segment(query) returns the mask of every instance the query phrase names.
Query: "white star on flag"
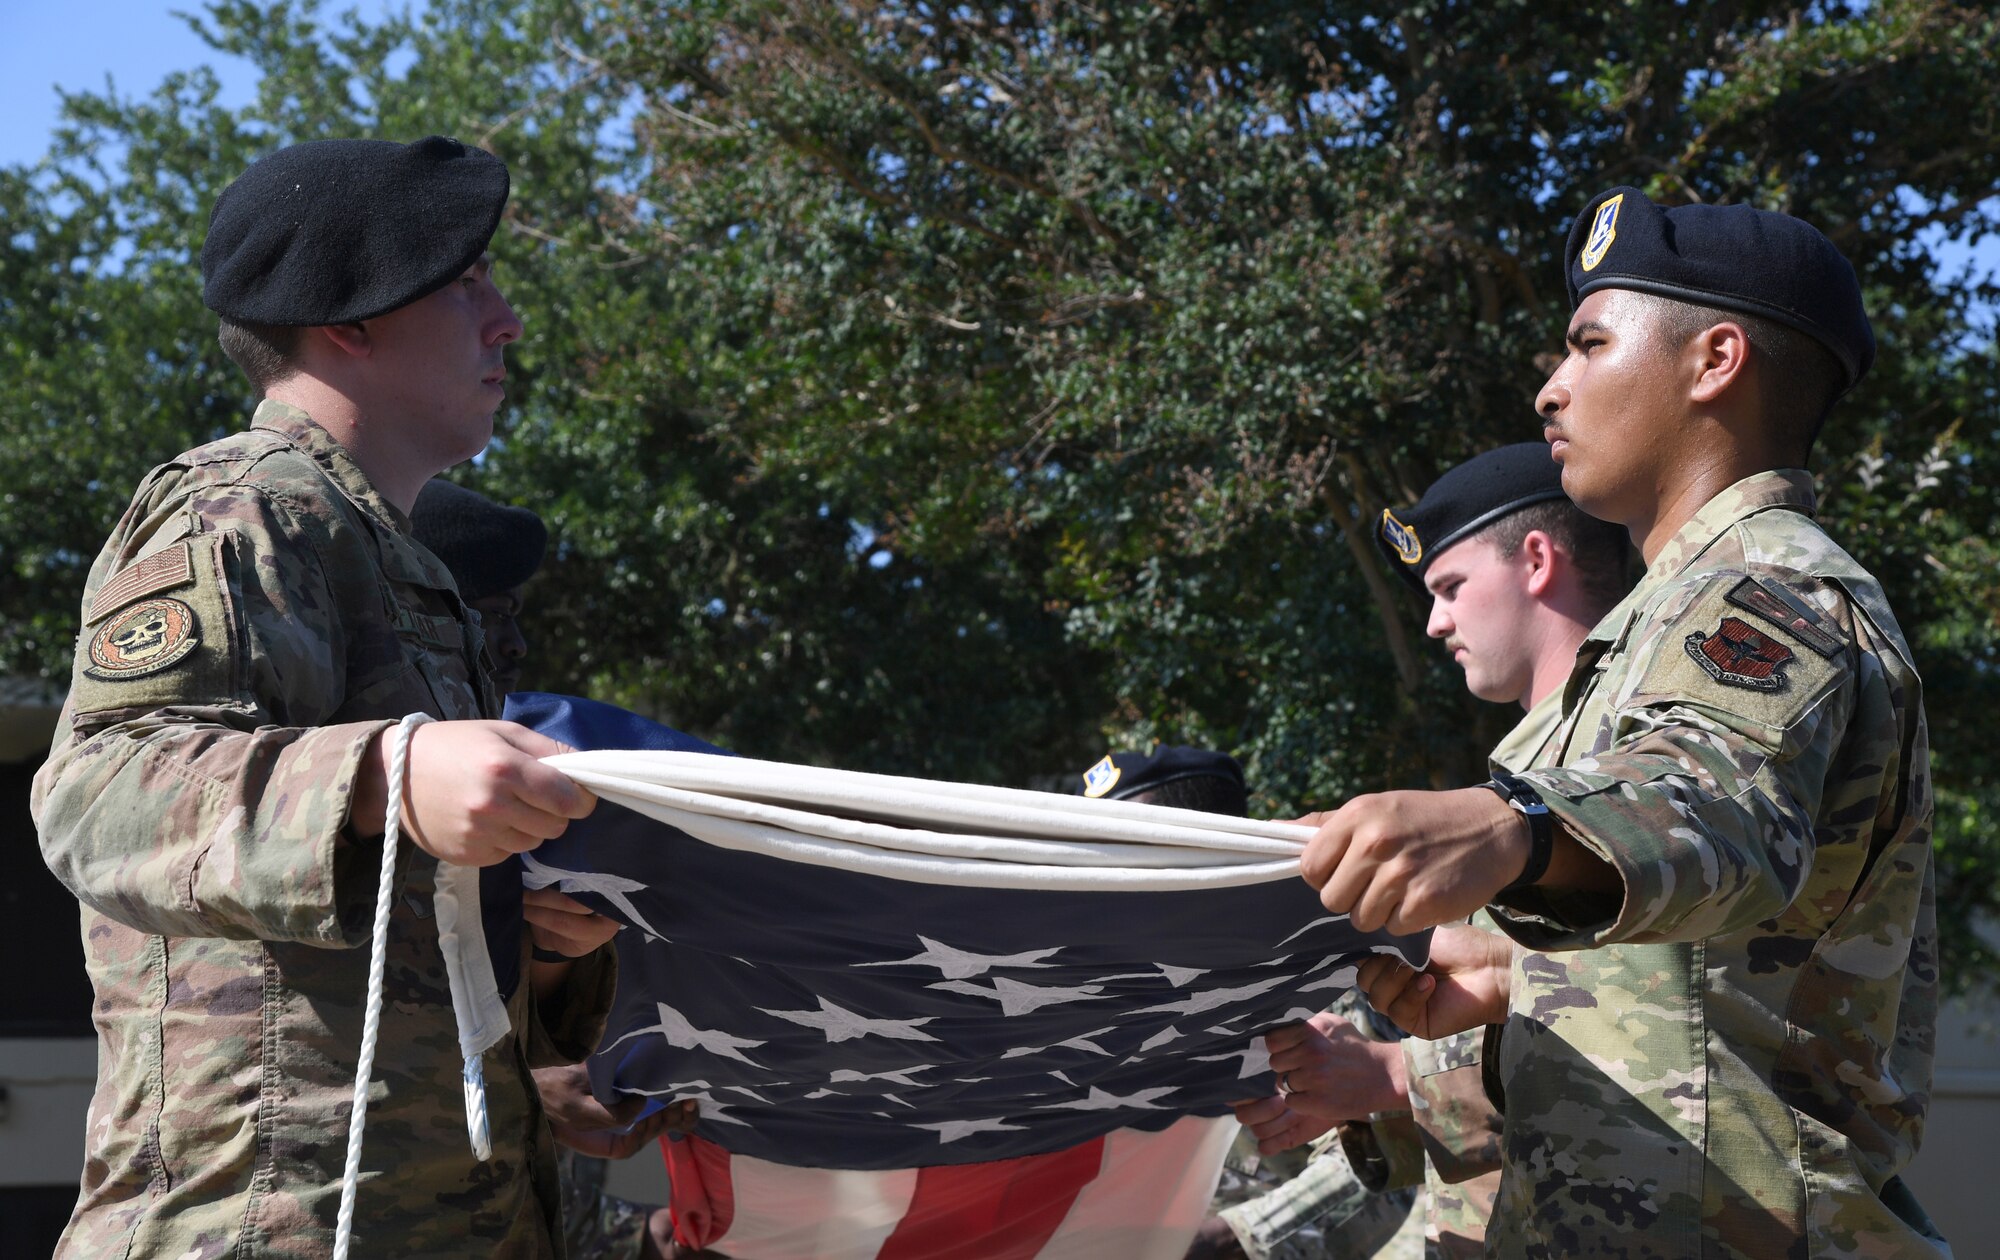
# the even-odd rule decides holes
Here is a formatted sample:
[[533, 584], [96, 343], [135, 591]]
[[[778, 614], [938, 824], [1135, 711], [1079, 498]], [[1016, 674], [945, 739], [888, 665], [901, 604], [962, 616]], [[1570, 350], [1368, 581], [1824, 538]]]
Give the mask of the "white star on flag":
[[1107, 1057], [1111, 1054], [1091, 1039], [1116, 1030], [1107, 1028], [1070, 1038], [1055, 1044], [1055, 1047], [1076, 1049]]
[[1059, 952], [1061, 946], [1003, 955], [985, 954], [955, 948], [919, 934], [916, 938], [926, 947], [924, 951], [908, 958], [889, 961], [854, 964], [859, 967], [875, 967], [905, 965], [918, 965], [936, 967], [945, 979], [966, 979], [983, 974], [994, 967], [1047, 968], [1055, 964], [1037, 961]]
[[1199, 991], [1179, 1002], [1163, 1004], [1139, 1009], [1136, 1013], [1171, 1012], [1183, 1015], [1192, 1015], [1251, 998], [1288, 981], [1288, 977], [1280, 975], [1269, 979], [1231, 988], [1222, 988]]
[[1138, 1047], [1135, 1054], [1141, 1054], [1165, 1045], [1184, 1036], [1176, 1026], [1170, 1025], [1149, 1038]]
[[1329, 972], [1323, 977], [1301, 986], [1298, 991], [1302, 993], [1334, 988], [1345, 989], [1352, 987], [1356, 979], [1358, 969], [1352, 966], [1338, 968]]
[[760, 1066], [740, 1052], [740, 1048], [766, 1045], [763, 1040], [742, 1038], [717, 1030], [704, 1030], [695, 1027], [676, 1009], [664, 1003], [655, 1003], [660, 1022], [653, 1026], [634, 1029], [611, 1043], [612, 1047], [634, 1037], [655, 1032], [665, 1037], [669, 1044], [677, 1049], [698, 1048], [710, 1053], [734, 1059], [755, 1067]]
[[925, 1064], [903, 1069], [895, 1069], [872, 1073], [865, 1073], [845, 1068], [835, 1069], [828, 1078], [833, 1083], [854, 1083], [881, 1080], [888, 1080], [902, 1085], [921, 1088], [923, 1083], [912, 1079], [912, 1074], [932, 1070], [937, 1066]]
[[538, 861], [531, 853], [523, 852], [519, 856], [524, 866], [521, 883], [529, 889], [539, 890], [554, 886], [563, 893], [589, 892], [599, 895], [612, 903], [652, 939], [667, 939], [645, 920], [626, 894], [649, 889], [645, 882], [603, 873], [570, 871], [548, 866]]
[[1125, 1096], [1114, 1095], [1096, 1086], [1091, 1086], [1085, 1099], [1044, 1105], [1036, 1109], [1109, 1110], [1124, 1108], [1161, 1109], [1152, 1099], [1176, 1092], [1177, 1087], [1170, 1086], [1145, 1088]]
[[987, 988], [965, 981], [945, 981], [929, 984], [929, 988], [961, 993], [992, 999], [1000, 1003], [1004, 1015], [1011, 1016], [1030, 1013], [1045, 1005], [1097, 999], [1103, 996], [1098, 985], [1072, 987], [1035, 986], [1003, 977], [994, 977], [994, 988]]
[[1025, 1126], [1009, 1124], [1001, 1117], [979, 1119], [950, 1120], [942, 1122], [916, 1124], [909, 1127], [934, 1131], [938, 1134], [941, 1143], [950, 1143], [975, 1133], [1021, 1130]]
[[803, 1026], [816, 1028], [825, 1034], [828, 1043], [840, 1042], [863, 1036], [878, 1036], [902, 1040], [937, 1041], [935, 1037], [917, 1030], [916, 1026], [931, 1022], [931, 1017], [903, 1020], [870, 1018], [845, 1009], [820, 996], [817, 1000], [821, 1009], [817, 1011], [791, 1011], [757, 1008], [767, 1014]]
[[710, 1093], [697, 1091], [691, 1092], [637, 1090], [630, 1091], [653, 1097], [669, 1097], [677, 1101], [690, 1099], [699, 1103], [699, 1117], [703, 1122], [710, 1121], [747, 1126], [749, 1122], [727, 1113], [737, 1104], [721, 1102]]

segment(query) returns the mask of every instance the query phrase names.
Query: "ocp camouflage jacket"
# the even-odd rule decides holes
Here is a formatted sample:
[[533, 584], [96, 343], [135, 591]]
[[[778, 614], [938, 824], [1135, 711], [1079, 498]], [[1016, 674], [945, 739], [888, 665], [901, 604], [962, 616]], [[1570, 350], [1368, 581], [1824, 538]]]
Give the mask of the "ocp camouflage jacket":
[[[90, 572], [71, 695], [33, 802], [45, 859], [79, 899], [100, 1049], [80, 1201], [58, 1254], [78, 1257], [251, 1255], [314, 1258], [330, 1255], [366, 983], [380, 840], [357, 841], [346, 826], [356, 769], [375, 734], [412, 709], [449, 719], [495, 715], [476, 636], [450, 577], [335, 440], [300, 411], [267, 401], [249, 430], [179, 456], [147, 477]], [[515, 1033], [485, 1055], [494, 1157], [475, 1162], [464, 1133], [460, 1054], [430, 896], [436, 860], [405, 844], [390, 929], [385, 1004], [358, 1200], [356, 1254], [408, 1256], [559, 1255], [554, 1157], [528, 1066], [579, 1059], [597, 1041], [614, 977], [607, 950], [577, 964], [555, 1009], [539, 1009], [523, 982], [508, 1006]]]
[[1813, 522], [1810, 476], [1788, 469], [1748, 477], [1708, 502], [1654, 559], [1639, 587], [1592, 631], [1566, 687], [1555, 763], [1524, 773], [1568, 831], [1617, 870], [1623, 898], [1513, 894], [1494, 919], [1528, 949], [1517, 961], [1499, 1068], [1504, 1087], [1503, 1182], [1488, 1242], [1504, 1256], [1749, 1257], [1949, 1254], [1899, 1177], [1917, 1148], [1931, 1089], [1937, 974], [1930, 773], [1920, 679], [1878, 583]]

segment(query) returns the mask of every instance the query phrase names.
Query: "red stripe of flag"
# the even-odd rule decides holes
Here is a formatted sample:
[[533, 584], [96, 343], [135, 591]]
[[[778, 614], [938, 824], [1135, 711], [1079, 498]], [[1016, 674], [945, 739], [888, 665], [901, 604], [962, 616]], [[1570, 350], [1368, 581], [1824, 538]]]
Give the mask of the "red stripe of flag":
[[1058, 1230], [1082, 1189], [1100, 1174], [1105, 1140], [1101, 1137], [1058, 1152], [969, 1165], [925, 1167], [919, 1170], [915, 1192], [905, 1215], [877, 1253], [877, 1260], [1031, 1260]]
[[715, 1245], [728, 1231], [734, 1219], [734, 1196], [730, 1170], [730, 1154], [726, 1149], [691, 1134], [677, 1139], [663, 1135], [660, 1144], [671, 1182], [670, 1208], [676, 1240], [684, 1246], [700, 1249]]

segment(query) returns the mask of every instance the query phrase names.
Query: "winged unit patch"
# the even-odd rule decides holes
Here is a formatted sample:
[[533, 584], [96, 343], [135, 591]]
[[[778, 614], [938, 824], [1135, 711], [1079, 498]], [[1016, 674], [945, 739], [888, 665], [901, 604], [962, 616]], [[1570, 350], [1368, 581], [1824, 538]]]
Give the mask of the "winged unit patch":
[[1781, 669], [1795, 657], [1791, 650], [1736, 618], [1725, 615], [1713, 633], [1693, 632], [1686, 637], [1685, 646], [1690, 657], [1715, 680], [1724, 684], [1765, 692], [1777, 692], [1785, 689], [1790, 682]]

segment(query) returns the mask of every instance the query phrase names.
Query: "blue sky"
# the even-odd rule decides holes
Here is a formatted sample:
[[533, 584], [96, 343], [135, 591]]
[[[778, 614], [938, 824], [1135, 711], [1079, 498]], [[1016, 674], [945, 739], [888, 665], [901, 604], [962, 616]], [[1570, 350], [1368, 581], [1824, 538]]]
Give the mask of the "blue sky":
[[[209, 64], [223, 85], [225, 104], [242, 105], [252, 97], [257, 76], [248, 62], [220, 55], [199, 40], [173, 10], [203, 12], [201, 0], [0, 0], [0, 149], [0, 164], [28, 163], [43, 155], [60, 110], [56, 86], [71, 90], [101, 90], [109, 74], [122, 96], [146, 95], [171, 71]], [[328, 0], [321, 10], [324, 19], [352, 10], [373, 21], [389, 10], [423, 6], [385, 0]]]

